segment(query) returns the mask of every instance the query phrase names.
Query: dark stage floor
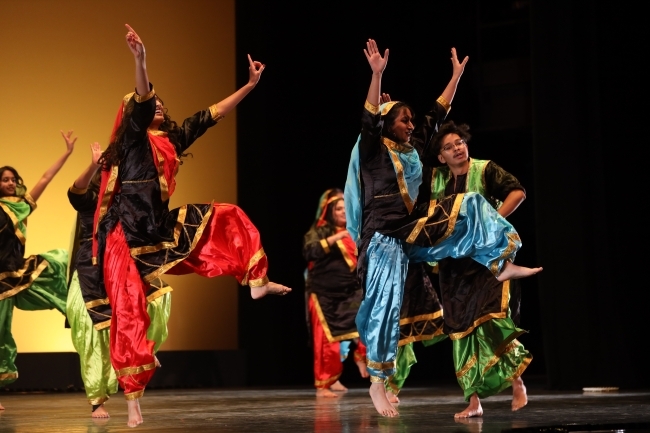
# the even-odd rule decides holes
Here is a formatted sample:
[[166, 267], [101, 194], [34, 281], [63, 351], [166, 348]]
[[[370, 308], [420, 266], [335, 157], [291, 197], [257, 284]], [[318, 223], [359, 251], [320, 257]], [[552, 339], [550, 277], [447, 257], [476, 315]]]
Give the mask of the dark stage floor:
[[[529, 386], [529, 405], [517, 413], [511, 412], [509, 391], [483, 401], [484, 417], [463, 423], [454, 422], [453, 414], [466, 407], [455, 386], [427, 388], [406, 388], [401, 394], [400, 417], [392, 419], [381, 418], [375, 411], [365, 389], [352, 389], [338, 399], [316, 399], [312, 389], [252, 390], [147, 390], [141, 405], [145, 421], [136, 431], [177, 432], [193, 431], [228, 432], [409, 432], [500, 432], [504, 430], [525, 431], [564, 431], [539, 428], [564, 425], [572, 431], [615, 431], [614, 426], [629, 432], [650, 431], [650, 392], [635, 391], [601, 394], [570, 392], [551, 392]], [[113, 417], [103, 423], [91, 421], [89, 408], [82, 393], [4, 393], [0, 394], [0, 401], [7, 409], [0, 417], [0, 432], [109, 432], [134, 431], [126, 426], [126, 404], [121, 397], [115, 397], [106, 405]]]

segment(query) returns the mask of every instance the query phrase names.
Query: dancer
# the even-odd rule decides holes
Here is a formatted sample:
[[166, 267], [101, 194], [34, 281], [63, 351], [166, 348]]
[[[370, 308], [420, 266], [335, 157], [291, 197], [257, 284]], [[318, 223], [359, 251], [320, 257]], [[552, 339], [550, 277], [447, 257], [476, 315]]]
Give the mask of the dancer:
[[[96, 209], [100, 178], [99, 174], [101, 151], [99, 144], [95, 143], [91, 145], [91, 163], [72, 184], [68, 191], [68, 199], [77, 213], [77, 220], [74, 246], [71, 253], [70, 279], [66, 309], [71, 331], [72, 342], [80, 357], [81, 373], [87, 398], [92, 407], [91, 417], [108, 419], [109, 415], [103, 404], [118, 390], [118, 383], [110, 361], [109, 340], [109, 331], [112, 309], [105, 291], [99, 291], [98, 274], [98, 267], [92, 265], [92, 231], [94, 214]], [[146, 295], [148, 313], [151, 320], [147, 333], [147, 339], [155, 342], [154, 352], [158, 351], [168, 334], [167, 324], [171, 306], [171, 287], [156, 279]]]
[[[67, 291], [66, 274], [68, 255], [67, 250], [57, 249], [24, 258], [27, 229], [27, 218], [36, 208], [36, 203], [48, 185], [67, 160], [74, 148], [76, 137], [72, 138], [73, 130], [67, 132], [60, 131], [66, 144], [66, 150], [43, 175], [29, 192], [15, 167], [5, 166], [0, 168], [0, 386], [10, 384], [19, 377], [15, 363], [17, 352], [16, 344], [12, 336], [11, 329], [14, 306], [19, 309], [31, 311], [49, 309], [56, 309], [65, 315]], [[0, 403], [0, 411], [5, 409]]]
[[136, 93], [125, 97], [117, 117], [110, 145], [102, 156], [102, 179], [94, 223], [93, 258], [100, 270], [100, 284], [104, 284], [112, 307], [110, 345], [111, 361], [128, 403], [128, 426], [135, 426], [143, 422], [138, 402], [156, 367], [153, 352], [154, 343], [145, 336], [150, 321], [146, 311], [145, 294], [151, 282], [165, 273], [178, 274], [196, 273], [208, 277], [232, 275], [242, 284], [251, 286], [251, 296], [256, 299], [269, 294], [284, 295], [292, 289], [269, 281], [266, 275], [267, 261], [257, 229], [239, 207], [228, 204], [190, 204], [169, 211], [168, 201], [175, 188], [175, 177], [181, 157], [191, 144], [238, 104], [256, 85], [265, 66], [249, 58], [249, 82], [227, 98], [185, 120], [180, 127], [170, 119], [148, 78], [144, 45], [134, 30], [127, 25], [127, 44], [135, 58]]
[[309, 263], [306, 284], [306, 291], [308, 298], [309, 321], [313, 337], [315, 386], [317, 397], [338, 397], [333, 391], [347, 391], [338, 379], [343, 371], [342, 363], [347, 356], [350, 340], [355, 340], [354, 360], [358, 367], [363, 378], [368, 377], [366, 366], [365, 346], [358, 340], [358, 334], [354, 321], [363, 295], [356, 276], [356, 246], [345, 229], [346, 223], [343, 191], [337, 188], [326, 190], [320, 199], [315, 222], [305, 236], [303, 246], [303, 256]]
[[[391, 417], [399, 414], [386, 398], [384, 382], [395, 370], [395, 355], [399, 333], [399, 317], [405, 276], [409, 261], [438, 261], [445, 257], [470, 257], [489, 268], [499, 280], [525, 277], [539, 272], [542, 268], [524, 268], [510, 263], [520, 245], [519, 237], [513, 227], [492, 209], [480, 195], [472, 193], [456, 195], [434, 202], [423, 208], [426, 213], [422, 217], [421, 210], [412, 214], [422, 179], [422, 165], [419, 154], [428, 155], [432, 120], [431, 113], [425, 117], [425, 123], [414, 132], [412, 111], [406, 104], [394, 102], [379, 107], [381, 78], [387, 62], [388, 49], [382, 57], [374, 40], [369, 40], [364, 51], [373, 73], [362, 119], [362, 131], [352, 153], [345, 193], [348, 230], [357, 242], [359, 254], [358, 269], [365, 295], [356, 320], [361, 340], [367, 347], [368, 369], [371, 375], [370, 393], [374, 406], [380, 414]], [[441, 106], [448, 106], [446, 94], [457, 85], [467, 60], [458, 63], [456, 52], [452, 49], [453, 76], [432, 112], [438, 112]]]

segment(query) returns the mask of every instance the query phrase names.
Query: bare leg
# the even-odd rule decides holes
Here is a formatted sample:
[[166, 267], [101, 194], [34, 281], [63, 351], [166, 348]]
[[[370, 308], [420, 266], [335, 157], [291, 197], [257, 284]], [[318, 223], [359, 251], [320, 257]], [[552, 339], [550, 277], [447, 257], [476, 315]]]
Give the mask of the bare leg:
[[387, 399], [383, 383], [372, 383], [369, 392], [374, 405], [379, 414], [383, 416], [390, 417], [395, 417], [399, 415], [398, 411], [395, 409]]
[[481, 406], [480, 401], [476, 393], [474, 393], [470, 398], [470, 403], [468, 407], [463, 411], [454, 415], [455, 418], [461, 418], [480, 417], [484, 414]]
[[127, 400], [127, 405], [128, 417], [127, 426], [131, 427], [135, 427], [143, 422], [142, 414], [141, 413], [139, 403], [139, 398], [134, 400]]
[[2, 406], [1, 402], [0, 404], [0, 410], [5, 410], [4, 406]]
[[525, 278], [534, 275], [542, 271], [544, 269], [541, 267], [535, 268], [531, 268], [519, 266], [509, 262], [506, 262], [503, 268], [501, 274], [497, 278], [498, 281], [505, 281], [507, 280]]
[[266, 285], [258, 287], [251, 287], [251, 297], [254, 299], [258, 299], [263, 297], [268, 294], [279, 295], [285, 295], [293, 290], [288, 287], [272, 282], [268, 282]]
[[333, 398], [337, 398], [340, 396], [333, 392], [328, 389], [324, 388], [320, 389], [316, 389], [316, 397]]
[[520, 376], [512, 382], [513, 393], [512, 408], [513, 411], [516, 411], [524, 407], [527, 403], [527, 395], [526, 388]]
[[400, 401], [396, 394], [389, 390], [390, 391], [386, 391], [386, 396], [388, 401], [392, 404], [398, 404]]
[[103, 404], [96, 409], [92, 412], [91, 417], [94, 418], [110, 418], [110, 416]]
[[366, 361], [364, 360], [355, 361], [355, 362], [359, 370], [360, 374], [362, 378], [366, 378], [369, 377], [369, 373], [367, 371]]
[[348, 390], [348, 388], [343, 385], [342, 384], [338, 379], [334, 384], [330, 386], [330, 389], [334, 391], [343, 391], [343, 392]]

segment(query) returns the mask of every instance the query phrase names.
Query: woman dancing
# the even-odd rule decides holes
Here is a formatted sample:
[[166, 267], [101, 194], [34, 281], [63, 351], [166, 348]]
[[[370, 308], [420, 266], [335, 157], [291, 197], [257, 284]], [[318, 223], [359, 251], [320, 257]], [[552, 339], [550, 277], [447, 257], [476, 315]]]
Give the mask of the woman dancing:
[[[46, 188], [67, 160], [74, 148], [76, 137], [72, 138], [72, 130], [66, 134], [60, 131], [66, 143], [66, 150], [43, 175], [28, 193], [23, 180], [15, 168], [6, 166], [0, 168], [0, 386], [10, 384], [19, 377], [15, 363], [17, 352], [16, 344], [12, 336], [11, 327], [14, 307], [30, 311], [50, 309], [56, 309], [65, 315], [67, 291], [66, 277], [68, 254], [66, 250], [57, 249], [24, 258], [27, 229], [27, 217], [37, 208], [36, 203]], [[5, 409], [0, 403], [0, 411]]]
[[258, 231], [241, 209], [231, 204], [190, 204], [169, 211], [168, 204], [175, 187], [175, 176], [180, 163], [180, 158], [192, 143], [233, 109], [256, 85], [265, 66], [249, 58], [249, 82], [224, 100], [188, 118], [179, 127], [167, 114], [162, 102], [149, 82], [144, 45], [134, 30], [127, 25], [127, 43], [135, 59], [136, 93], [125, 97], [117, 117], [111, 142], [100, 161], [103, 165], [102, 179], [94, 223], [93, 258], [100, 268], [100, 284], [104, 283], [112, 308], [110, 344], [111, 360], [128, 403], [128, 426], [135, 426], [143, 422], [138, 402], [156, 367], [153, 352], [154, 341], [147, 339], [146, 332], [149, 325], [145, 295], [151, 282], [165, 273], [178, 274], [196, 273], [208, 277], [232, 275], [243, 285], [249, 285], [254, 299], [270, 294], [284, 295], [292, 289], [269, 281], [267, 277], [267, 258], [262, 248]]
[[523, 268], [511, 263], [520, 245], [519, 237], [513, 227], [504, 219], [478, 194], [461, 194], [429, 202], [430, 192], [426, 193], [427, 200], [416, 210], [416, 202], [423, 177], [421, 153], [425, 162], [430, 158], [430, 141], [442, 109], [446, 112], [467, 60], [459, 62], [454, 48], [452, 52], [453, 75], [445, 90], [418, 130], [412, 125], [413, 113], [408, 105], [394, 101], [380, 106], [381, 80], [388, 58], [388, 50], [381, 56], [374, 40], [369, 40], [364, 51], [373, 73], [362, 118], [362, 131], [352, 153], [345, 193], [349, 233], [357, 240], [359, 254], [358, 269], [365, 295], [356, 320], [361, 340], [367, 347], [367, 364], [371, 377], [370, 395], [377, 410], [382, 415], [391, 417], [399, 414], [388, 400], [384, 391], [384, 381], [395, 372], [395, 359], [399, 336], [399, 322], [404, 283], [409, 262], [438, 261], [445, 257], [469, 257], [489, 268], [499, 280], [524, 277], [539, 272], [542, 268]]
[[334, 188], [326, 191], [320, 198], [315, 222], [304, 237], [303, 248], [303, 257], [309, 262], [306, 283], [309, 317], [313, 339], [315, 384], [317, 397], [338, 397], [333, 391], [347, 391], [338, 379], [343, 371], [342, 361], [346, 358], [350, 341], [354, 339], [356, 346], [353, 359], [359, 368], [362, 377], [368, 377], [366, 366], [365, 347], [358, 339], [358, 334], [354, 321], [363, 295], [356, 276], [356, 246], [345, 228], [346, 224], [345, 209], [342, 189]]
[[[118, 390], [118, 383], [110, 360], [109, 337], [112, 309], [105, 291], [101, 291], [98, 281], [99, 269], [92, 264], [92, 231], [100, 181], [99, 160], [101, 156], [101, 149], [97, 142], [91, 145], [92, 158], [90, 164], [73, 183], [67, 192], [70, 203], [77, 212], [77, 221], [74, 246], [71, 253], [70, 278], [66, 309], [71, 331], [72, 342], [80, 357], [81, 373], [87, 398], [92, 407], [92, 418], [108, 418], [109, 415], [103, 404]], [[147, 333], [147, 338], [155, 342], [154, 351], [155, 353], [168, 336], [167, 324], [171, 307], [171, 287], [156, 279], [151, 284], [146, 296], [148, 304], [147, 310], [151, 321]]]

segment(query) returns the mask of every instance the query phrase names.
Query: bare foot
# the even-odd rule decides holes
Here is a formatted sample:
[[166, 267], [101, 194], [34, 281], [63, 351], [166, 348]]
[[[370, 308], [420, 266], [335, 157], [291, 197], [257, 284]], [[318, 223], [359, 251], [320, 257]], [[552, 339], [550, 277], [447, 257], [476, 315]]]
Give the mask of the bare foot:
[[391, 391], [386, 391], [386, 397], [388, 401], [392, 404], [398, 404], [400, 401], [398, 397]]
[[138, 399], [133, 400], [127, 400], [127, 405], [128, 417], [127, 426], [131, 427], [135, 427], [138, 425], [143, 423], [143, 419], [141, 413]]
[[463, 411], [454, 415], [455, 418], [461, 418], [480, 417], [484, 414], [477, 394], [473, 394], [470, 398], [470, 403], [468, 407]]
[[344, 392], [348, 390], [348, 388], [343, 385], [342, 384], [338, 379], [334, 384], [330, 386], [330, 390], [335, 391], [340, 391]]
[[2, 406], [1, 402], [0, 404], [0, 410], [5, 410], [4, 406]]
[[527, 395], [526, 388], [521, 377], [520, 377], [512, 382], [513, 393], [512, 406], [512, 411], [516, 411], [524, 407], [527, 403]]
[[161, 366], [161, 364], [157, 357], [154, 354], [154, 360], [156, 368], [160, 368]]
[[505, 281], [507, 280], [525, 278], [534, 275], [542, 271], [544, 269], [541, 267], [535, 268], [531, 268], [519, 266], [509, 262], [506, 262], [503, 268], [501, 274], [497, 278], [498, 281]]
[[365, 360], [364, 360], [355, 361], [355, 362], [359, 370], [360, 374], [362, 378], [367, 378], [369, 377], [369, 373], [367, 372], [367, 368]]
[[379, 414], [383, 416], [390, 417], [395, 417], [399, 415], [398, 411], [395, 409], [387, 399], [383, 383], [372, 383], [370, 387], [369, 393], [375, 407]]
[[105, 408], [103, 404], [96, 409], [96, 410], [92, 412], [91, 417], [94, 418], [110, 418], [109, 414]]
[[263, 297], [269, 294], [278, 295], [285, 295], [293, 290], [288, 287], [272, 282], [268, 282], [266, 285], [257, 287], [251, 287], [251, 297], [254, 299], [258, 299]]
[[328, 389], [324, 388], [322, 389], [317, 389], [316, 392], [316, 397], [333, 398], [337, 398], [340, 396], [333, 392]]

